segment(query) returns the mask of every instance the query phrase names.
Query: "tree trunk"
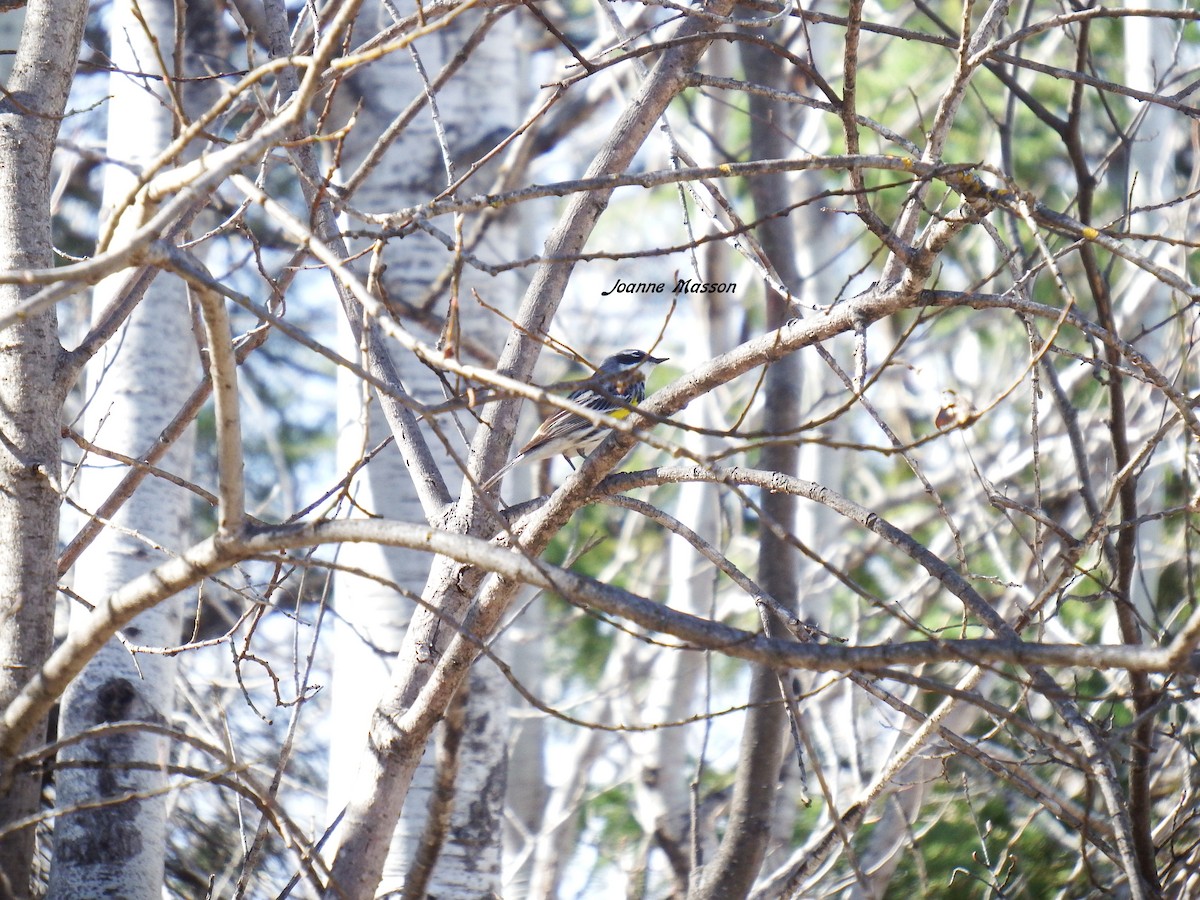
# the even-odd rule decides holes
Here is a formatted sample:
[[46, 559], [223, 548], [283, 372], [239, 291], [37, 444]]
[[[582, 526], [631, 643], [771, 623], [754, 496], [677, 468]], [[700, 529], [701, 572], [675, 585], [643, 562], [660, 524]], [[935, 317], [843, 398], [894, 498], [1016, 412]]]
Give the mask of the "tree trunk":
[[[0, 707], [6, 705], [47, 656], [51, 644], [56, 580], [61, 392], [55, 385], [56, 365], [61, 353], [54, 310], [29, 317], [0, 334], [0, 653]], [[0, 110], [0, 269], [48, 268], [53, 265], [49, 202], [51, 155], [77, 59], [88, 5], [77, 0], [31, 0], [12, 72]], [[17, 897], [28, 893], [34, 845], [34, 831], [27, 827], [0, 840], [0, 871]], [[41, 772], [26, 770], [0, 789], [0, 826], [19, 821], [38, 810]], [[36, 288], [5, 283], [0, 286], [0, 313], [10, 313]], [[26, 748], [42, 743], [44, 734], [37, 728], [24, 743]]]
[[[693, 834], [700, 843], [716, 846], [712, 836], [691, 822], [689, 783], [697, 774], [688, 757], [694, 749], [683, 735], [696, 733], [694, 729], [659, 729], [629, 736], [640, 768], [635, 787], [639, 824], [668, 858], [678, 895], [685, 896], [693, 867], [697, 864]], [[666, 653], [653, 646], [650, 664], [652, 688], [638, 714], [642, 722], [677, 722], [697, 713], [697, 701], [710, 677], [711, 658], [706, 662], [700, 654]], [[718, 579], [710, 566], [687, 540], [672, 534], [667, 543], [670, 560], [670, 607], [702, 617], [711, 616], [716, 608]], [[733, 347], [742, 318], [726, 296], [707, 297], [693, 299], [693, 314], [697, 323], [697, 337], [687, 342], [686, 356], [678, 361], [685, 371]], [[728, 530], [722, 516], [720, 493], [709, 484], [681, 484], [675, 516], [711, 545], [721, 547]], [[724, 411], [716, 396], [710, 395], [691, 405], [677, 417], [690, 425], [718, 432], [726, 426]], [[709, 245], [702, 281], [718, 282], [729, 281], [725, 246]], [[685, 446], [702, 458], [720, 450], [721, 439], [699, 432], [686, 433]]]
[[[343, 842], [332, 867], [335, 881], [351, 896], [365, 896], [377, 882], [386, 846], [432, 727], [431, 713], [439, 713], [461, 679], [461, 669], [447, 674], [410, 722], [403, 719], [435, 672], [439, 650], [456, 642], [452, 632], [442, 626], [439, 615], [418, 609], [390, 682], [372, 720], [369, 747], [362, 757], [343, 825]], [[626, 107], [603, 150], [589, 168], [591, 175], [624, 170], [668, 103], [683, 87], [684, 75], [709, 46], [707, 37], [670, 48], [660, 59], [645, 85]], [[527, 377], [532, 370], [536, 344], [529, 336], [546, 328], [562, 297], [572, 267], [571, 263], [553, 263], [539, 266], [517, 319], [524, 333], [511, 333], [498, 367], [506, 373]], [[603, 190], [574, 197], [546, 245], [546, 255], [572, 258], [578, 254], [607, 203], [612, 191]], [[449, 561], [435, 560], [426, 595], [427, 603], [443, 614], [466, 618], [472, 599], [462, 588], [476, 583], [472, 571]], [[482, 621], [483, 637], [488, 637], [493, 613], [507, 608], [516, 586], [507, 582], [497, 585]], [[451, 526], [470, 532], [483, 526], [472, 511], [474, 504], [467, 501], [457, 511]], [[486, 455], [497, 431], [479, 431], [474, 450]], [[690, 36], [702, 30], [698, 23], [686, 20], [676, 32]], [[730, 7], [725, 2], [714, 2], [711, 9], [720, 15]], [[540, 534], [531, 550], [538, 553], [546, 545]]]
[[[50, 889], [55, 897], [89, 897], [101, 892], [148, 900], [162, 896], [167, 827], [166, 775], [160, 768], [171, 752], [163, 737], [134, 731], [75, 744], [60, 754], [55, 796], [63, 814], [57, 821]], [[149, 446], [194, 387], [200, 372], [184, 285], [174, 278], [159, 276], [120, 331], [89, 364], [83, 434], [101, 447], [135, 456]], [[116, 163], [105, 169], [105, 204], [110, 210], [130, 193], [138, 169], [171, 141], [173, 125], [170, 96], [162, 82], [131, 78], [126, 72], [156, 71], [154, 37], [163, 61], [173, 58], [174, 8], [170, 2], [140, 0], [138, 4], [117, 1], [112, 10], [112, 59], [118, 70], [110, 79], [108, 154]], [[114, 518], [118, 528], [106, 528], [75, 565], [73, 583], [80, 596], [94, 603], [164, 560], [146, 541], [169, 547], [183, 547], [192, 498], [179, 488], [154, 477], [145, 481]], [[174, 705], [175, 657], [132, 653], [115, 639], [95, 656], [64, 696], [60, 733], [65, 737], [115, 721], [168, 722]], [[178, 645], [180, 638], [180, 603], [170, 599], [138, 617], [123, 633], [129, 643], [153, 647]], [[80, 474], [80, 500], [85, 509], [97, 509], [125, 474], [125, 467], [95, 457], [86, 462]], [[190, 435], [174, 445], [160, 465], [189, 479], [193, 442]], [[93, 316], [99, 318], [124, 287], [123, 272], [98, 283], [93, 295]], [[77, 605], [72, 608], [72, 628], [83, 627], [91, 613]]]
[[[389, 851], [380, 889], [398, 890], [405, 886], [421, 844], [432, 840], [433, 869], [421, 872], [425, 893], [444, 898], [479, 898], [500, 890], [500, 840], [506, 760], [505, 693], [497, 670], [472, 672], [463, 741], [457, 745], [455, 795], [447, 829], [437, 837], [429, 832], [427, 814], [437, 802], [433, 753], [428, 754], [416, 776]], [[368, 545], [344, 546], [340, 559], [349, 567], [386, 577], [386, 583], [341, 572], [334, 577], [337, 611], [333, 697], [336, 726], [332, 730], [329, 805], [331, 817], [343, 807], [375, 707], [413, 611], [413, 602], [395, 588], [421, 595], [429, 574], [429, 560], [424, 556]], [[464, 66], [436, 91], [436, 107], [450, 156], [459, 175], [519, 121], [517, 84], [518, 45], [511, 17], [498, 20]], [[354, 194], [355, 206], [382, 211], [425, 202], [447, 184], [446, 164], [428, 105], [381, 158], [377, 167]], [[426, 88], [410, 53], [393, 53], [354, 75], [354, 94], [364, 101], [345, 143], [343, 170], [349, 178], [393, 119]], [[360, 511], [413, 522], [425, 517], [411, 477], [394, 446], [387, 448], [359, 471], [351, 488]], [[421, 234], [384, 247], [384, 296], [419, 305], [452, 261], [443, 246]], [[364, 406], [360, 381], [348, 375], [339, 390], [339, 466], [345, 471], [387, 435], [374, 400]], [[481, 281], [468, 270], [455, 298], [464, 336], [485, 346], [499, 346], [507, 323], [492, 314], [479, 315], [468, 285], [474, 283], [488, 300], [507, 307], [519, 289], [513, 277]], [[433, 82], [484, 19], [468, 14], [414, 47], [427, 77]], [[433, 404], [444, 398], [445, 387], [434, 372], [409, 355], [398, 355], [395, 363], [410, 394]], [[488, 236], [488, 252], [511, 253], [498, 247], [515, 244], [511, 218], [506, 225], [494, 224]], [[437, 438], [431, 441], [447, 484], [462, 480], [456, 464]], [[368, 3], [358, 18], [363, 37], [386, 25], [381, 8]], [[448, 295], [444, 286], [433, 300], [437, 313], [447, 314]], [[462, 458], [466, 447], [444, 419], [454, 451]], [[476, 175], [465, 190], [484, 188], [483, 175]], [[355, 355], [347, 328], [342, 352]]]

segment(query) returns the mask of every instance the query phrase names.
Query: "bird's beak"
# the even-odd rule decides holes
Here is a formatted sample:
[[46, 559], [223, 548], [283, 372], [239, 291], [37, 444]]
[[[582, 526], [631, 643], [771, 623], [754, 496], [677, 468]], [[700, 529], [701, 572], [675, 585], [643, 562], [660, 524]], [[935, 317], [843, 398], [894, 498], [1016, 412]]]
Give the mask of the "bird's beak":
[[659, 364], [668, 360], [669, 358], [665, 357], [659, 358], [647, 355], [646, 359], [653, 364]]

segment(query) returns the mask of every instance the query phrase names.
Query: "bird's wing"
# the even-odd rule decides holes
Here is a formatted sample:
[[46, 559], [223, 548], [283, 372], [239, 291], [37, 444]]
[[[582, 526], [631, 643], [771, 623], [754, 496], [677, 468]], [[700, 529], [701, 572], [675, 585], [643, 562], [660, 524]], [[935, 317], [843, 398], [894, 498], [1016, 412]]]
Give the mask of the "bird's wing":
[[[535, 451], [541, 447], [574, 430], [590, 426], [589, 420], [569, 410], [559, 409], [542, 422], [518, 455], [524, 455]], [[601, 412], [609, 411], [612, 405], [610, 400], [590, 389], [580, 389], [568, 395], [568, 399], [586, 408]]]
[[572, 412], [560, 409], [541, 423], [538, 428], [521, 450], [517, 456], [523, 456], [535, 451], [541, 447], [569, 432], [588, 424], [587, 420]]

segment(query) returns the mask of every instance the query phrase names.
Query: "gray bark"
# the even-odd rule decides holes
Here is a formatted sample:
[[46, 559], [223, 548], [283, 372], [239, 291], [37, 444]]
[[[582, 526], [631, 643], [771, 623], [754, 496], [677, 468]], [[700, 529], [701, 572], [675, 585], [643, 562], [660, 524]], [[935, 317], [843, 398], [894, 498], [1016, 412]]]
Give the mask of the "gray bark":
[[[55, 368], [61, 352], [54, 311], [31, 317], [0, 334], [0, 708], [7, 704], [50, 651], [55, 594], [58, 512], [59, 418], [63, 397], [55, 387]], [[44, 268], [53, 265], [49, 204], [51, 154], [74, 71], [87, 10], [85, 3], [69, 0], [31, 0], [7, 89], [11, 95], [0, 102], [0, 269]], [[0, 841], [0, 871], [19, 897], [27, 893], [34, 846], [33, 829], [23, 829]], [[20, 820], [37, 810], [40, 788], [40, 771], [18, 773], [0, 792], [0, 826]], [[27, 286], [0, 284], [0, 314], [9, 312], [34, 291]], [[39, 727], [29, 735], [23, 747], [40, 744], [44, 735]]]

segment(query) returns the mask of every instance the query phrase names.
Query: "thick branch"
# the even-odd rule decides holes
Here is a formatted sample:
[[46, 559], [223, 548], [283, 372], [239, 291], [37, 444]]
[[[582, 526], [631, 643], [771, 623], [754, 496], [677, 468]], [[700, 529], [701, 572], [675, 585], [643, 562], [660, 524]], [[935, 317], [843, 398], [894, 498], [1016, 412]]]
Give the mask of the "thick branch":
[[233, 346], [228, 315], [223, 298], [204, 284], [192, 284], [199, 298], [207, 341], [207, 369], [213, 388], [217, 441], [218, 485], [218, 531], [226, 536], [238, 533], [245, 522], [244, 456], [242, 442], [237, 374], [238, 359]]

